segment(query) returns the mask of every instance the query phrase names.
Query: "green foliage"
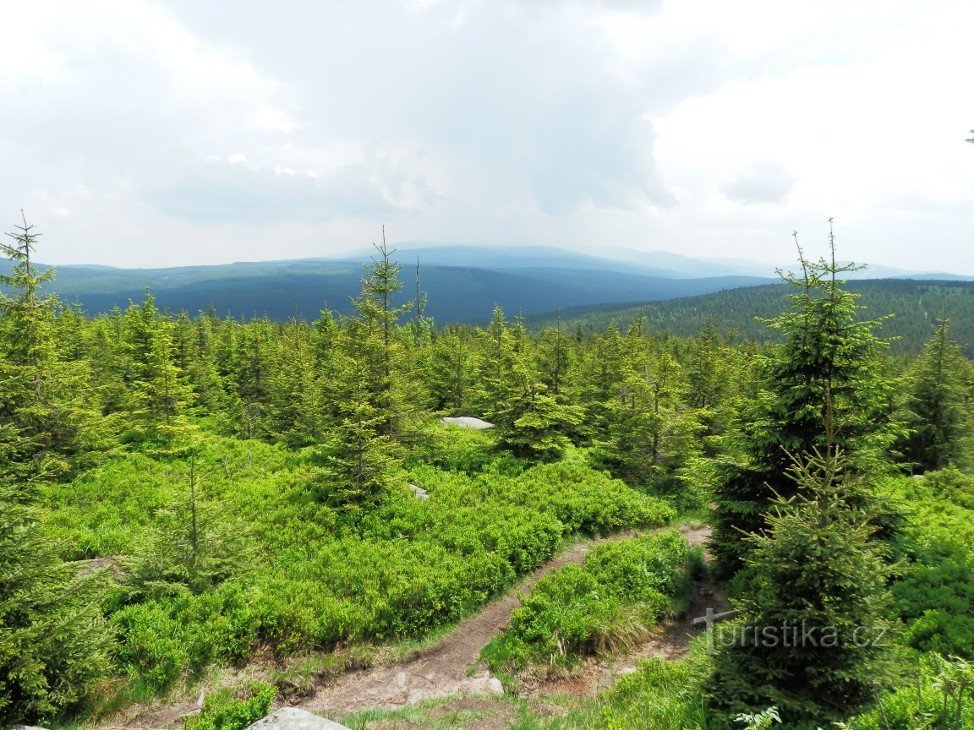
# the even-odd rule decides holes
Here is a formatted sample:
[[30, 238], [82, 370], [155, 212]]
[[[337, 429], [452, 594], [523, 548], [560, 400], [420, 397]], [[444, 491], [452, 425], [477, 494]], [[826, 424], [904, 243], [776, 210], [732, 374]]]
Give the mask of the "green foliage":
[[900, 445], [904, 460], [921, 472], [940, 469], [956, 464], [963, 456], [972, 425], [966, 382], [970, 367], [962, 358], [959, 346], [949, 338], [949, 320], [943, 320], [913, 365], [907, 377], [909, 390], [904, 407], [904, 424], [909, 432]]
[[713, 551], [719, 573], [729, 575], [739, 568], [753, 543], [741, 539], [741, 534], [756, 534], [765, 526], [766, 514], [773, 500], [794, 495], [802, 485], [787, 477], [792, 455], [799, 457], [836, 446], [845, 451], [855, 469], [865, 473], [883, 467], [883, 456], [897, 432], [890, 422], [891, 383], [884, 373], [880, 356], [885, 344], [872, 333], [878, 323], [857, 321], [857, 296], [847, 291], [836, 277], [844, 270], [823, 261], [815, 265], [801, 258], [802, 277], [790, 276], [792, 308], [767, 323], [782, 334], [785, 342], [760, 360], [760, 393], [747, 407], [736, 445], [741, 457], [725, 465], [715, 487]]
[[[601, 333], [612, 325], [625, 327], [638, 316], [642, 318], [651, 330], [682, 338], [693, 337], [710, 320], [734, 342], [754, 342], [781, 341], [781, 336], [768, 331], [762, 322], [776, 316], [789, 308], [788, 289], [776, 284], [727, 289], [713, 293], [684, 296], [663, 301], [622, 304], [599, 304], [560, 310], [563, 325], [571, 331], [578, 330], [586, 335]], [[966, 281], [868, 279], [849, 281], [847, 289], [860, 296], [865, 310], [858, 316], [869, 319], [868, 312], [896, 314], [884, 327], [896, 355], [914, 355], [921, 351], [940, 315], [946, 311], [953, 321], [955, 337], [968, 357], [974, 355], [974, 283]], [[549, 312], [529, 317], [529, 325], [539, 327], [554, 320], [549, 308]]]
[[713, 707], [730, 712], [754, 712], [775, 705], [788, 723], [840, 718], [846, 713], [870, 700], [874, 685], [888, 675], [885, 663], [889, 642], [887, 567], [871, 540], [871, 515], [861, 507], [861, 484], [846, 472], [846, 463], [836, 454], [825, 454], [796, 465], [791, 474], [801, 487], [794, 498], [778, 500], [768, 518], [768, 532], [749, 538], [753, 545], [746, 562], [746, 590], [736, 603], [739, 615], [730, 625], [719, 624], [717, 634], [719, 645], [709, 696]]
[[200, 714], [187, 717], [184, 724], [185, 730], [243, 730], [269, 713], [271, 705], [277, 693], [276, 687], [262, 683], [255, 683], [248, 688], [246, 694], [242, 697], [231, 688], [226, 687], [205, 698], [203, 708]]
[[80, 575], [75, 567], [63, 562], [37, 529], [37, 515], [33, 508], [23, 503], [24, 493], [0, 480], [0, 723], [7, 725], [51, 720], [71, 709], [86, 698], [108, 669], [108, 637], [99, 612], [100, 590], [98, 574]]
[[901, 555], [901, 567], [892, 586], [895, 611], [906, 624], [905, 638], [908, 644], [920, 650], [974, 658], [974, 538], [974, 480], [955, 470], [949, 469], [936, 472], [928, 472], [924, 478], [898, 478], [889, 482], [891, 497], [902, 502], [908, 518], [905, 533], [897, 546]]
[[934, 654], [921, 660], [918, 668], [907, 679], [900, 688], [879, 698], [876, 707], [839, 725], [848, 730], [960, 730], [971, 726], [974, 721], [974, 669], [969, 663], [958, 659], [946, 660]]
[[551, 665], [572, 663], [582, 656], [608, 654], [630, 647], [646, 636], [647, 630], [671, 610], [673, 604], [688, 588], [689, 549], [685, 540], [678, 532], [670, 530], [659, 534], [602, 544], [587, 555], [583, 566], [570, 564], [541, 578], [512, 615], [509, 629], [484, 650], [484, 657], [496, 667], [521, 667], [529, 662], [541, 660]]
[[[0, 281], [0, 573], [0, 720], [75, 722], [125, 698], [144, 700], [212, 676], [212, 665], [242, 665], [262, 656], [286, 666], [295, 653], [333, 670], [374, 642], [414, 642], [459, 621], [555, 556], [566, 537], [655, 528], [675, 518], [674, 505], [701, 511], [717, 501], [717, 555], [752, 562], [736, 579], [748, 617], [761, 620], [807, 612], [849, 628], [849, 611], [876, 622], [903, 620], [908, 650], [971, 657], [973, 505], [970, 477], [952, 466], [916, 479], [891, 477], [886, 456], [897, 408], [932, 450], [900, 440], [910, 460], [967, 467], [964, 421], [974, 373], [941, 331], [918, 362], [888, 361], [849, 289], [833, 281], [834, 265], [811, 266], [797, 284], [793, 310], [776, 318], [779, 346], [737, 345], [711, 321], [690, 341], [647, 330], [642, 318], [591, 337], [560, 322], [535, 334], [497, 309], [489, 327], [434, 327], [421, 292], [413, 320], [407, 324], [396, 262], [383, 244], [344, 317], [323, 309], [315, 322], [221, 319], [213, 312], [172, 315], [151, 296], [90, 318], [44, 294], [54, 273], [31, 262], [35, 236], [26, 222], [4, 251], [13, 260]], [[496, 666], [542, 661], [559, 664], [629, 646], [665, 614], [683, 609], [690, 573], [701, 560], [676, 533], [668, 533], [602, 544], [583, 563], [548, 575], [519, 610], [509, 630], [485, 652]], [[851, 707], [875, 689], [891, 705], [907, 701], [903, 682], [872, 687], [874, 657], [840, 652], [809, 656], [744, 653], [717, 658], [723, 701], [707, 720], [713, 728], [732, 724], [734, 711], [759, 716], [774, 704], [792, 725], [822, 697]], [[702, 727], [702, 678], [710, 671], [698, 657], [674, 667], [652, 662], [596, 703], [565, 719], [581, 727]], [[226, 728], [247, 723], [269, 695], [258, 688], [247, 694], [220, 693], [191, 724]], [[838, 446], [853, 460], [842, 479], [824, 480], [807, 469], [795, 485], [782, 476], [793, 455]], [[497, 428], [480, 432], [438, 425], [429, 412], [485, 416]], [[930, 669], [922, 687], [959, 687], [956, 670]], [[930, 716], [935, 690], [923, 689], [906, 717]], [[874, 550], [882, 536], [894, 548], [895, 572]], [[891, 390], [891, 375], [903, 376], [910, 397], [901, 405]], [[888, 580], [894, 600], [888, 608], [877, 591]], [[771, 532], [742, 544], [739, 529]]]

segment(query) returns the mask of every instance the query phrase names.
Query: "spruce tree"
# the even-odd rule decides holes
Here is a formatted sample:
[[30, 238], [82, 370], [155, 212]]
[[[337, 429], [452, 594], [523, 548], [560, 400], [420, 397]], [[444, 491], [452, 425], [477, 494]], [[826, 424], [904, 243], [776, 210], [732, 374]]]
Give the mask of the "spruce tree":
[[34, 506], [36, 486], [29, 476], [11, 475], [10, 463], [22, 449], [7, 450], [19, 439], [11, 423], [1, 423], [0, 428], [0, 468], [6, 463], [8, 468], [0, 470], [0, 725], [7, 727], [20, 723], [36, 723], [50, 721], [64, 714], [86, 697], [107, 672], [109, 636], [99, 610], [100, 578], [97, 574], [81, 575], [58, 557], [54, 545], [39, 527], [37, 512]]
[[431, 347], [424, 352], [426, 363], [424, 379], [431, 398], [430, 406], [435, 411], [459, 416], [467, 414], [474, 396], [473, 392], [475, 381], [473, 336], [465, 326], [451, 326], [437, 333]]
[[126, 342], [131, 365], [132, 418], [134, 428], [131, 435], [136, 439], [173, 447], [187, 432], [186, 412], [191, 396], [191, 390], [175, 361], [172, 323], [157, 311], [153, 295], [147, 293], [142, 305], [131, 304], [126, 312]]
[[528, 334], [522, 322], [516, 321], [513, 327], [508, 328], [502, 309], [495, 306], [494, 314], [486, 333], [479, 368], [481, 384], [479, 399], [482, 414], [495, 425], [499, 446], [519, 456], [541, 459], [556, 459], [570, 443], [569, 434], [576, 430], [582, 418], [582, 409], [550, 393], [537, 366]]
[[324, 436], [324, 443], [315, 460], [319, 467], [313, 478], [314, 490], [323, 501], [354, 516], [369, 506], [379, 502], [394, 483], [394, 473], [399, 461], [396, 444], [386, 431], [391, 415], [381, 409], [375, 398], [374, 381], [366, 365], [374, 354], [376, 332], [363, 323], [351, 319], [343, 329], [338, 348], [332, 358], [326, 393], [332, 408], [331, 423]]
[[891, 643], [887, 583], [889, 568], [873, 537], [875, 516], [862, 506], [870, 504], [862, 478], [842, 453], [829, 444], [824, 452], [811, 454], [796, 462], [787, 476], [795, 482], [794, 497], [774, 500], [763, 532], [747, 537], [750, 546], [745, 559], [746, 589], [735, 603], [738, 614], [732, 622], [714, 626], [714, 644], [717, 648], [709, 691], [709, 704], [720, 714], [778, 708], [787, 727], [826, 727], [829, 721], [842, 719], [873, 698], [876, 687], [888, 675], [888, 647]]
[[904, 459], [919, 472], [940, 469], [957, 464], [971, 430], [971, 419], [964, 388], [965, 364], [958, 345], [949, 338], [949, 319], [943, 319], [936, 328], [934, 335], [926, 344], [907, 376], [908, 392], [905, 405], [904, 424], [909, 433], [900, 446]]
[[18, 442], [24, 450], [18, 457], [36, 475], [56, 476], [71, 470], [72, 464], [85, 460], [100, 447], [103, 435], [100, 428], [96, 395], [91, 388], [87, 360], [64, 360], [57, 349], [57, 300], [55, 296], [43, 296], [42, 287], [54, 280], [55, 269], [40, 270], [32, 259], [38, 236], [25, 220], [15, 233], [6, 234], [14, 243], [0, 243], [0, 251], [13, 262], [9, 273], [0, 275], [0, 383], [0, 420], [10, 423], [22, 439]]
[[783, 344], [771, 347], [758, 361], [759, 391], [757, 398], [744, 406], [741, 428], [732, 440], [734, 461], [722, 465], [715, 489], [714, 529], [711, 546], [719, 574], [728, 575], [738, 570], [752, 543], [741, 538], [764, 528], [767, 511], [775, 497], [791, 497], [801, 485], [786, 477], [792, 454], [812, 453], [825, 447], [826, 392], [831, 394], [834, 445], [848, 455], [856, 469], [867, 471], [885, 468], [884, 458], [898, 431], [891, 421], [891, 381], [885, 376], [881, 355], [888, 344], [873, 333], [879, 322], [859, 320], [858, 296], [844, 289], [839, 276], [852, 267], [835, 265], [834, 244], [831, 261], [809, 262], [798, 248], [802, 274], [783, 277], [794, 290], [791, 309], [767, 322], [784, 340]]

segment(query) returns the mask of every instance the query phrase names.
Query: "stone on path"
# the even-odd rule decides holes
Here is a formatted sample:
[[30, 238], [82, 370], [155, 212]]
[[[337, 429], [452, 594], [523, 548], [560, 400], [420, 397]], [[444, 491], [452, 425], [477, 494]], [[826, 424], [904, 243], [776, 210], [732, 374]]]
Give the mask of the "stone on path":
[[277, 710], [266, 717], [249, 726], [248, 730], [349, 730], [346, 726], [340, 724], [297, 708], [287, 707]]

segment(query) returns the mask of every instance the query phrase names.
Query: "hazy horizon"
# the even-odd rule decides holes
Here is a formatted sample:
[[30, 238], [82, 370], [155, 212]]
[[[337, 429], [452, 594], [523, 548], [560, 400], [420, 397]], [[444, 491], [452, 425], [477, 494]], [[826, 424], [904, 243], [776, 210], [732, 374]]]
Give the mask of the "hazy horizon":
[[835, 216], [840, 258], [915, 271], [974, 273], [974, 146], [964, 142], [974, 124], [974, 98], [962, 92], [974, 54], [966, 36], [974, 7], [958, 0], [805, 4], [751, 0], [742, 4], [662, 1], [542, 2], [451, 0], [389, 0], [368, 4], [246, 3], [131, 0], [97, 0], [84, 6], [58, 1], [18, 5], [7, 12], [12, 33], [0, 50], [0, 146], [8, 173], [0, 182], [0, 230], [12, 231], [22, 209], [44, 235], [37, 258], [52, 263], [146, 268], [334, 256], [366, 248], [386, 223], [391, 241], [560, 247], [600, 257], [612, 248], [669, 252], [702, 259], [736, 258], [773, 263], [792, 260], [794, 228], [811, 257], [825, 252], [826, 217]]

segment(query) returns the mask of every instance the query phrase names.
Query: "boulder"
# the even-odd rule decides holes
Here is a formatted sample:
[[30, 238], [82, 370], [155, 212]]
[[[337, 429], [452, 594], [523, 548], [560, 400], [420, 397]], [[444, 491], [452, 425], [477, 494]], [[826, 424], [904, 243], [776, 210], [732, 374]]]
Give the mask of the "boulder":
[[451, 425], [455, 425], [460, 427], [478, 430], [493, 428], [494, 424], [475, 417], [462, 416], [460, 417], [444, 417], [440, 419], [442, 424]]
[[285, 707], [275, 711], [266, 717], [249, 726], [248, 730], [349, 730], [346, 726], [340, 724], [297, 708]]
[[425, 500], [429, 498], [429, 493], [424, 489], [416, 485], [409, 483], [408, 487], [413, 494], [415, 498]]

